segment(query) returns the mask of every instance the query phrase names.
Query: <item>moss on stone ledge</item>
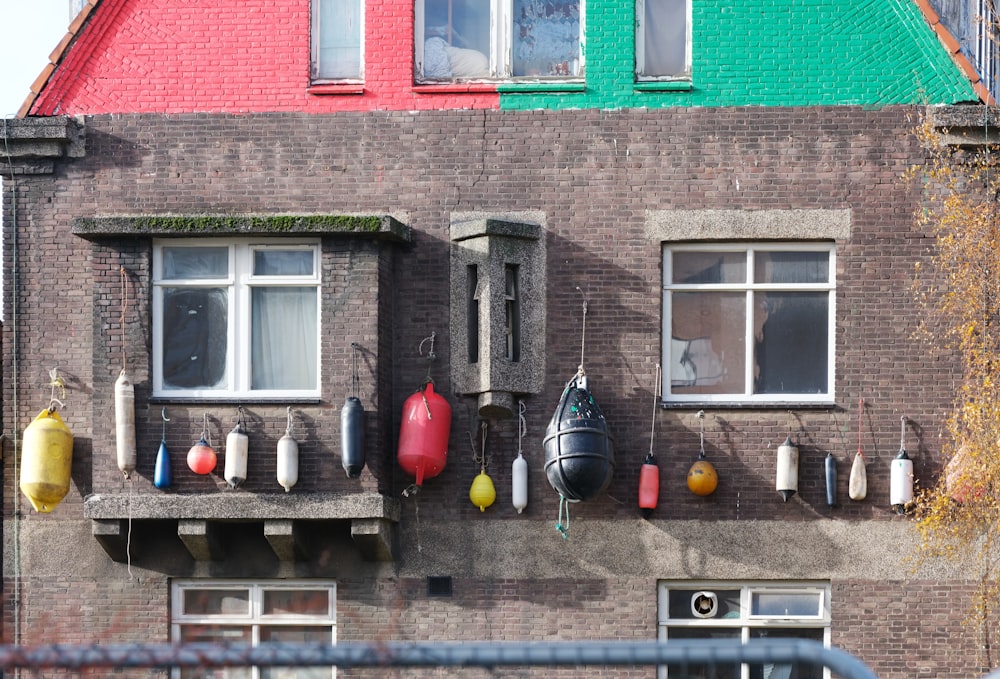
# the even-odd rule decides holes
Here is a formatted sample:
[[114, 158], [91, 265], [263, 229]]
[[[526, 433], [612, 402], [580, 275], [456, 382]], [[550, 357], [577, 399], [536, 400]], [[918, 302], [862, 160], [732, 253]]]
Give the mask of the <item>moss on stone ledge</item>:
[[72, 233], [87, 238], [134, 236], [242, 235], [297, 235], [301, 234], [348, 235], [365, 235], [404, 241], [409, 241], [409, 228], [390, 216], [360, 215], [138, 215], [107, 217], [78, 217], [72, 221]]

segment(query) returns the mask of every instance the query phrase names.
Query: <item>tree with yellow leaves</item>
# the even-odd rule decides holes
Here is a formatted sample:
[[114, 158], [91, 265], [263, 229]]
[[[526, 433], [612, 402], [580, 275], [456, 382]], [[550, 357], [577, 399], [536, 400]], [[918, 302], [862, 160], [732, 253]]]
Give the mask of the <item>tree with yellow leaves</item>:
[[916, 217], [917, 227], [935, 236], [935, 247], [926, 267], [918, 266], [914, 289], [926, 312], [921, 330], [938, 346], [952, 352], [961, 363], [962, 377], [956, 388], [954, 406], [946, 421], [945, 459], [950, 460], [935, 485], [920, 490], [914, 503], [923, 557], [944, 557], [963, 566], [979, 583], [970, 606], [968, 620], [983, 637], [981, 661], [991, 667], [988, 641], [996, 630], [997, 620], [991, 607], [1000, 599], [997, 568], [1000, 544], [1000, 210], [1000, 167], [996, 148], [985, 144], [965, 146], [947, 144], [930, 120], [924, 120], [915, 132], [926, 153], [926, 162], [909, 170], [908, 179], [921, 183], [924, 201]]

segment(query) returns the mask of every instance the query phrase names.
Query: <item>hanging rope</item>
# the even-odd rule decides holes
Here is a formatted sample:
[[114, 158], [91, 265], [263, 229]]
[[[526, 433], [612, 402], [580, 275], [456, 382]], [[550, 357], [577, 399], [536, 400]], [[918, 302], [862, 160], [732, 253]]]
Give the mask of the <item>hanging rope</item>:
[[201, 438], [205, 440], [211, 448], [211, 441], [208, 423], [208, 415], [206, 411], [203, 415], [203, 430], [201, 434]]
[[705, 415], [704, 410], [699, 410], [697, 417], [699, 418], [700, 428], [700, 450], [699, 457], [705, 457], [704, 442], [704, 419]]
[[128, 302], [128, 278], [125, 266], [120, 266], [121, 284], [121, 297], [122, 301], [121, 310], [120, 321], [122, 336], [121, 352], [122, 356], [122, 373], [126, 368], [126, 314]]
[[359, 349], [357, 343], [351, 342], [352, 353], [352, 396], [359, 399], [359, 376], [358, 357]]
[[434, 350], [434, 345], [436, 337], [436, 333], [432, 332], [431, 336], [423, 339], [418, 346], [418, 353], [423, 357], [423, 345], [429, 341], [430, 345], [428, 356], [427, 374], [425, 384], [434, 382], [431, 376], [431, 367], [436, 357]]
[[560, 495], [559, 515], [557, 523], [555, 525], [556, 530], [559, 531], [563, 539], [568, 539], [568, 534], [570, 525], [569, 504], [567, 500], [564, 496]]
[[655, 382], [653, 391], [654, 395], [654, 399], [651, 428], [649, 454], [651, 457], [653, 453], [656, 416], [659, 398], [659, 392], [661, 377], [661, 368], [659, 363], [657, 363], [655, 374]]
[[[582, 308], [582, 319], [581, 342], [581, 356], [577, 374], [579, 376], [585, 376], [584, 362], [586, 337], [586, 322], [588, 310], [588, 302], [585, 296], [584, 297]], [[581, 288], [577, 285], [576, 289], [583, 295], [584, 294]]]
[[901, 415], [900, 420], [900, 453], [905, 453], [905, 437], [906, 417]]
[[485, 472], [489, 462], [486, 452], [486, 445], [488, 429], [488, 424], [484, 419], [481, 423], [481, 450], [477, 453], [474, 439], [471, 431], [468, 432], [473, 452], [473, 459], [474, 463], [480, 466], [482, 471]]
[[863, 419], [864, 403], [863, 399], [859, 399], [858, 430], [858, 453], [861, 454], [862, 452], [862, 433]]
[[526, 417], [525, 419], [526, 406], [524, 400], [519, 400], [519, 428], [518, 451], [518, 455], [522, 457], [522, 449], [523, 439], [526, 434]]

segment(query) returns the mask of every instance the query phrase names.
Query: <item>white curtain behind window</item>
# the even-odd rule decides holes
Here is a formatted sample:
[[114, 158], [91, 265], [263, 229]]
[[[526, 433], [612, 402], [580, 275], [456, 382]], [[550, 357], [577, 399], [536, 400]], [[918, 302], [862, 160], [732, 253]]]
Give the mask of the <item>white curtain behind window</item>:
[[278, 389], [317, 389], [317, 290], [311, 287], [284, 287], [255, 287], [252, 292], [252, 321], [251, 344], [252, 390]]

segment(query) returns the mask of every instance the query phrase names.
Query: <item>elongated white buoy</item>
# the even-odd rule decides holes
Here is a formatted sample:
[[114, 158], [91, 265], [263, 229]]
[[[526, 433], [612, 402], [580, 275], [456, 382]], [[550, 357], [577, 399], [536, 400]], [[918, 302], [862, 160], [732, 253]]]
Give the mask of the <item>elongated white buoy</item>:
[[276, 474], [278, 482], [284, 489], [288, 493], [298, 480], [298, 462], [299, 450], [298, 445], [292, 434], [292, 427], [293, 423], [290, 405], [287, 410], [287, 424], [285, 434], [278, 440], [277, 447]]
[[136, 448], [135, 418], [134, 405], [135, 401], [134, 386], [127, 376], [126, 372], [123, 368], [114, 386], [116, 434], [117, 466], [127, 480], [135, 470], [137, 457]]
[[224, 476], [226, 481], [232, 488], [236, 488], [246, 480], [247, 474], [249, 438], [243, 427], [243, 410], [240, 406], [236, 426], [227, 434], [225, 456], [225, 469]]

